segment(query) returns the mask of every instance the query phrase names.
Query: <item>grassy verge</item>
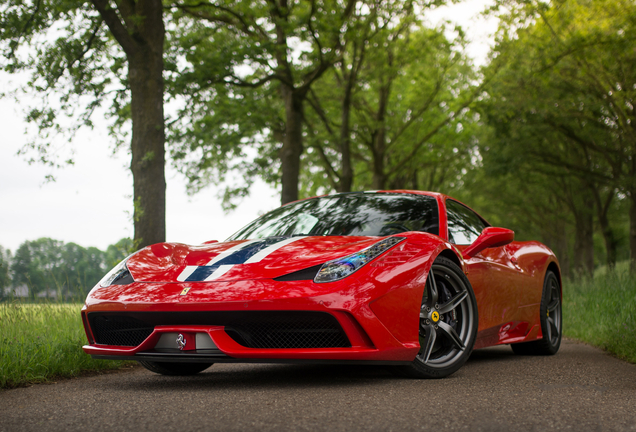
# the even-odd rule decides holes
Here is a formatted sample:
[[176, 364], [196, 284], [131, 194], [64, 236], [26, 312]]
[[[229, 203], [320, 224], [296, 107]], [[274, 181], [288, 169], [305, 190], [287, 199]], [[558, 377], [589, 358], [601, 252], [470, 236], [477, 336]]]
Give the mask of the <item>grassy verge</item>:
[[94, 360], [82, 351], [81, 346], [87, 343], [80, 316], [81, 304], [38, 304], [0, 303], [0, 388], [9, 388], [36, 382], [44, 382], [55, 378], [76, 376], [83, 372], [119, 368], [124, 362]]
[[601, 348], [629, 362], [636, 363], [636, 279], [629, 276], [626, 263], [620, 263], [614, 272], [609, 272], [605, 269], [599, 269], [593, 279], [565, 282], [563, 293], [563, 317], [564, 335], [590, 344]]

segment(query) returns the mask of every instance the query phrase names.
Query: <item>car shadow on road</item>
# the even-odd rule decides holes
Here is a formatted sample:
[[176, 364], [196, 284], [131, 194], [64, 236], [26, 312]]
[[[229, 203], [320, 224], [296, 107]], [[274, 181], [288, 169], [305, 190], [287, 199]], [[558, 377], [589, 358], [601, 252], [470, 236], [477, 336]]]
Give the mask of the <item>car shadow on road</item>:
[[[390, 366], [366, 365], [324, 365], [292, 364], [216, 364], [198, 375], [179, 377], [163, 376], [143, 371], [119, 383], [112, 383], [120, 390], [142, 391], [171, 390], [192, 390], [265, 389], [271, 390], [275, 389], [335, 387], [366, 387], [383, 386], [396, 380], [417, 381], [402, 376]], [[469, 379], [471, 373], [465, 374], [473, 368], [494, 363], [514, 361], [516, 357], [508, 347], [479, 350], [473, 353], [465, 366], [447, 379]]]
[[491, 347], [473, 351], [467, 363], [468, 364], [477, 364], [487, 362], [489, 363], [513, 361], [520, 358], [520, 356], [516, 355], [508, 345], [498, 345], [500, 346]]
[[119, 385], [113, 384], [120, 389], [138, 390], [174, 389], [174, 390], [187, 388], [188, 390], [203, 389], [265, 389], [300, 388], [345, 386], [347, 387], [360, 385], [365, 386], [381, 383], [398, 378], [388, 367], [368, 365], [316, 365], [272, 364], [215, 364], [202, 373], [192, 376], [177, 377], [156, 375], [150, 372], [137, 374]]

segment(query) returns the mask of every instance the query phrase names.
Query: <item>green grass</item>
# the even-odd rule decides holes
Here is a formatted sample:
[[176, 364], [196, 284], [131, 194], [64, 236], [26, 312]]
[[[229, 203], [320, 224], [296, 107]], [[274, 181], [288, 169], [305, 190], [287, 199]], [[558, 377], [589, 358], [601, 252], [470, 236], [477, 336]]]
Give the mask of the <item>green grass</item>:
[[563, 317], [564, 335], [590, 344], [601, 348], [628, 362], [636, 363], [636, 278], [630, 277], [627, 268], [627, 263], [619, 263], [614, 273], [603, 268], [596, 271], [593, 279], [584, 279], [577, 281], [565, 281], [563, 292]]
[[123, 362], [94, 360], [82, 351], [81, 346], [87, 343], [80, 316], [81, 304], [40, 304], [0, 303], [0, 388], [10, 388], [32, 383], [49, 381], [59, 377], [72, 377], [87, 371], [121, 368]]

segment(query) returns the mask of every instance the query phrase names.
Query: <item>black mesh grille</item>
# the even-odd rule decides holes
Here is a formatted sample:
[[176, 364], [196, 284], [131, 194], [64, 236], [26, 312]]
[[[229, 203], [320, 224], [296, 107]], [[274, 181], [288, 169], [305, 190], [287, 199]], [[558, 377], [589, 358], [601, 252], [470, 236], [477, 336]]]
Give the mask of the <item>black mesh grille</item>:
[[152, 333], [155, 325], [199, 325], [224, 326], [226, 331], [237, 343], [250, 348], [330, 348], [351, 347], [350, 342], [335, 317], [328, 313], [308, 311], [220, 311], [198, 312], [96, 312], [88, 313], [88, 320], [95, 337], [97, 344], [103, 344], [125, 346], [138, 346]]
[[266, 320], [261, 319], [257, 321], [236, 323], [226, 328], [226, 332], [238, 343], [249, 348], [326, 348], [349, 347], [350, 343], [337, 321], [333, 316], [326, 314], [312, 314], [307, 316], [289, 317], [272, 317]]
[[154, 326], [149, 325], [139, 320], [125, 316], [113, 315], [115, 316], [96, 316], [92, 321], [92, 327], [97, 344], [124, 346], [137, 346], [143, 342], [154, 330]]

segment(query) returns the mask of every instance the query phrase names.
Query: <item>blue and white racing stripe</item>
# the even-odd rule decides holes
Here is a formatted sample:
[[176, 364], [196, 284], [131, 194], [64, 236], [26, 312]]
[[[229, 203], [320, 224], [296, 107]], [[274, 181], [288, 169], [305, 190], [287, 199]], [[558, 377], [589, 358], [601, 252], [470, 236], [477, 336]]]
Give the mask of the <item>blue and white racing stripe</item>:
[[259, 262], [266, 257], [277, 250], [289, 244], [306, 237], [302, 236], [287, 238], [276, 237], [260, 240], [251, 240], [232, 247], [222, 252], [204, 266], [187, 266], [176, 279], [181, 282], [192, 282], [211, 281], [217, 279], [226, 273], [236, 265], [247, 264]]

